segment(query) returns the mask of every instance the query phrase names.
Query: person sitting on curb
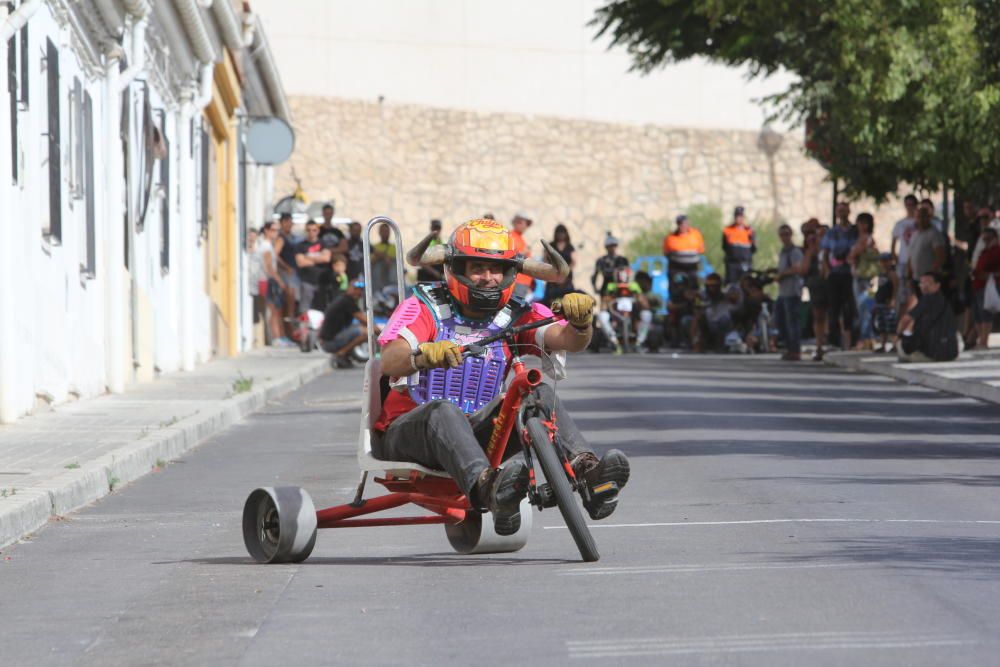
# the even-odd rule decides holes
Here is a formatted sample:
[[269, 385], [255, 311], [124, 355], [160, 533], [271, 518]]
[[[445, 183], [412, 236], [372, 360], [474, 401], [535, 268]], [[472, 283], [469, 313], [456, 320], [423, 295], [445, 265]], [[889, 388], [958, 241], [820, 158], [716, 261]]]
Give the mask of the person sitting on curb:
[[911, 295], [906, 314], [900, 318], [897, 333], [896, 347], [901, 361], [926, 362], [949, 361], [954, 360], [959, 355], [956, 319], [953, 310], [941, 290], [942, 277], [934, 272], [927, 272], [919, 277], [920, 298]]
[[353, 368], [349, 353], [367, 339], [367, 320], [366, 315], [359, 306], [358, 301], [362, 294], [365, 286], [364, 281], [355, 281], [333, 299], [324, 314], [324, 319], [318, 335], [322, 349], [332, 355], [330, 363], [339, 369]]

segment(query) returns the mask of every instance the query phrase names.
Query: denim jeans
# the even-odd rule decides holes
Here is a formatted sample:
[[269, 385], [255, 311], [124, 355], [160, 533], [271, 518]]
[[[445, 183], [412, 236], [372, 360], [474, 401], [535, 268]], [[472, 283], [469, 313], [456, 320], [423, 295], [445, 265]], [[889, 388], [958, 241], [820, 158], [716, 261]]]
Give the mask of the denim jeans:
[[801, 296], [779, 296], [776, 305], [776, 321], [778, 329], [789, 353], [801, 353]]

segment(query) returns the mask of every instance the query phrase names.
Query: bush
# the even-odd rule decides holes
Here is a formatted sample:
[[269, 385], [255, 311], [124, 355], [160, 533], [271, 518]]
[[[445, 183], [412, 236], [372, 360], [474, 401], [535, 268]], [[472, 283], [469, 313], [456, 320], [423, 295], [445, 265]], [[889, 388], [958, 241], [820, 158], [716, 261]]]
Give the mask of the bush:
[[[696, 204], [689, 207], [686, 212], [692, 227], [698, 229], [704, 238], [706, 249], [705, 258], [715, 272], [724, 275], [725, 269], [722, 242], [723, 227], [727, 224], [720, 207], [709, 204]], [[625, 256], [631, 259], [644, 255], [661, 256], [664, 237], [675, 229], [674, 221], [657, 220], [634, 236], [625, 246]], [[780, 242], [776, 232], [779, 223], [766, 218], [756, 218], [751, 224], [756, 234], [757, 251], [754, 256], [754, 269], [776, 268]]]
[[662, 256], [663, 238], [673, 230], [673, 224], [666, 220], [658, 220], [650, 223], [648, 227], [639, 232], [625, 244], [624, 254], [630, 261], [640, 256], [650, 255], [655, 256]]

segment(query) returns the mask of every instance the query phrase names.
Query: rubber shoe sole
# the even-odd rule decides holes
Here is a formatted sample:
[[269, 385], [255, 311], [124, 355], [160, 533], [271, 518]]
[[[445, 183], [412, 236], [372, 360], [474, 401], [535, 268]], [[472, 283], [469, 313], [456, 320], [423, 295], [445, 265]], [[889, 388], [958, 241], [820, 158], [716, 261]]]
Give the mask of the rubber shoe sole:
[[492, 514], [495, 532], [499, 535], [506, 536], [512, 535], [518, 531], [521, 525], [520, 506], [521, 500], [526, 496], [529, 483], [528, 469], [524, 461], [516, 461], [509, 464], [499, 471], [493, 484], [489, 507]]
[[624, 453], [615, 449], [607, 451], [596, 467], [585, 476], [591, 493], [590, 500], [584, 503], [589, 515], [592, 520], [601, 520], [612, 514], [617, 507], [618, 495], [621, 489], [627, 484], [630, 474], [630, 464]]

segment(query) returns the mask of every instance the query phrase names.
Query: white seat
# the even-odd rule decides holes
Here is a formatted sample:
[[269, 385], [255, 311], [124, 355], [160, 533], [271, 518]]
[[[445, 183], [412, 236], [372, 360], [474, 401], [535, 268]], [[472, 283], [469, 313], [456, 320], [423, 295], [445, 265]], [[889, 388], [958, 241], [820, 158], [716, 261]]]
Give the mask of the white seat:
[[413, 462], [389, 461], [378, 459], [373, 453], [371, 443], [371, 429], [381, 412], [381, 372], [379, 359], [372, 357], [366, 362], [362, 405], [361, 424], [357, 459], [362, 472], [384, 471], [395, 476], [406, 477], [413, 471], [436, 477], [450, 477], [447, 472], [431, 469]]

